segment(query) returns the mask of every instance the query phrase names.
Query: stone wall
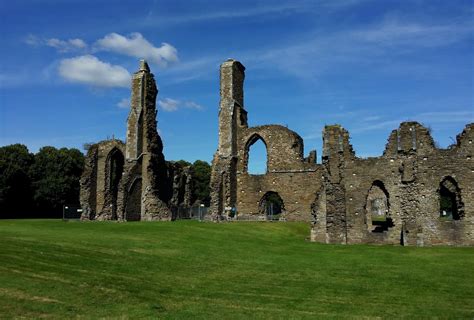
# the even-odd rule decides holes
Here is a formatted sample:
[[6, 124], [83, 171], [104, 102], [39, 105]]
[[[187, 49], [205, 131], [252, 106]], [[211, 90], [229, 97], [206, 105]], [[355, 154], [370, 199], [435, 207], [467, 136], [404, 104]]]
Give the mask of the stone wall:
[[[322, 164], [317, 164], [314, 150], [305, 159], [303, 140], [298, 134], [285, 127], [274, 125], [248, 127], [243, 97], [243, 84], [245, 68], [240, 62], [230, 59], [222, 64], [220, 73], [221, 97], [219, 111], [219, 144], [213, 159], [211, 182], [211, 213], [214, 220], [224, 220], [236, 208], [238, 217], [249, 219], [262, 219], [262, 212], [259, 206], [264, 196], [270, 192], [276, 192], [284, 202], [284, 211], [281, 216], [289, 220], [311, 221], [311, 240], [332, 243], [382, 243], [412, 245], [474, 245], [474, 163], [473, 157], [474, 124], [469, 124], [457, 138], [457, 143], [447, 149], [437, 149], [428, 129], [416, 122], [405, 122], [390, 134], [383, 156], [364, 159], [357, 157], [350, 143], [349, 132], [338, 125], [325, 126], [323, 133], [323, 145]], [[248, 174], [249, 147], [258, 140], [262, 140], [267, 150], [267, 172], [261, 176]], [[444, 200], [452, 204], [453, 218], [443, 216], [441, 204]]]
[[[112, 168], [110, 167], [113, 162], [112, 156], [124, 158], [125, 144], [119, 140], [113, 139], [99, 142], [90, 146], [87, 153], [85, 166], [80, 183], [81, 187], [80, 199], [83, 211], [83, 218], [99, 220], [105, 220], [116, 219], [117, 215], [116, 199], [119, 194], [113, 189], [119, 188], [120, 180], [116, 181], [111, 181]], [[119, 174], [121, 176], [122, 170]]]
[[[336, 160], [330, 156], [325, 160], [328, 169], [337, 162], [340, 168], [338, 175], [342, 178], [340, 184], [344, 191], [344, 197], [338, 201], [345, 203], [345, 210], [334, 210], [327, 207], [323, 210], [327, 216], [331, 214], [339, 218], [341, 224], [346, 221], [347, 240], [341, 242], [355, 243], [361, 242], [421, 245], [441, 244], [456, 245], [474, 245], [474, 164], [472, 160], [474, 133], [474, 125], [470, 123], [458, 137], [457, 144], [447, 149], [436, 149], [427, 128], [415, 122], [404, 122], [390, 136], [383, 156], [374, 158], [363, 159], [355, 157], [352, 152], [347, 153], [340, 151], [342, 155]], [[374, 232], [374, 225], [370, 218], [369, 192], [374, 185], [381, 184], [388, 194], [388, 216], [391, 226], [381, 232]], [[457, 195], [461, 202], [460, 219], [445, 219], [440, 216], [440, 185], [447, 177], [455, 183]], [[339, 147], [333, 138], [326, 147], [336, 151]], [[340, 238], [329, 235], [328, 242], [340, 242]], [[330, 133], [333, 128], [327, 127], [324, 134]], [[334, 173], [328, 170], [329, 181]], [[347, 146], [348, 136], [342, 139]], [[334, 137], [334, 131], [328, 135]], [[331, 227], [326, 230], [331, 234]]]
[[132, 77], [131, 98], [131, 107], [127, 122], [126, 143], [115, 139], [103, 141], [91, 146], [88, 151], [85, 168], [81, 180], [81, 205], [83, 209], [82, 219], [101, 220], [168, 220], [172, 218], [170, 206], [190, 205], [191, 199], [192, 174], [188, 170], [176, 164], [166, 162], [162, 151], [163, 147], [162, 141], [157, 131], [156, 116], [157, 112], [155, 103], [158, 92], [154, 77], [145, 61], [141, 61], [140, 68]]

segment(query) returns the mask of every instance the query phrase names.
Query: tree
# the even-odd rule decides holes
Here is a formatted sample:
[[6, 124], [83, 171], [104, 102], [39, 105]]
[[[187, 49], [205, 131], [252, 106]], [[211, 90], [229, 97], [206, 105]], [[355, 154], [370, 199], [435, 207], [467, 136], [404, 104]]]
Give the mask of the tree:
[[67, 204], [74, 205], [79, 205], [79, 197], [80, 187], [79, 182], [84, 163], [84, 156], [79, 150], [63, 148], [59, 149], [48, 146], [42, 148], [35, 156], [35, 161], [31, 169], [34, 191], [34, 200], [37, 210], [42, 216], [57, 217], [61, 216], [61, 210], [62, 206]]
[[180, 165], [180, 166], [184, 168], [185, 167], [191, 166], [191, 163], [187, 161], [183, 160], [179, 160], [175, 162]]
[[29, 176], [30, 169], [34, 159], [33, 154], [30, 153], [25, 145], [19, 144], [15, 144], [0, 148], [0, 218], [4, 218], [23, 217], [28, 216], [31, 212], [32, 206], [32, 191], [31, 180]]
[[206, 161], [197, 160], [193, 163], [191, 168], [194, 180], [194, 187], [193, 191], [195, 199], [199, 200], [207, 206], [209, 205], [210, 201], [210, 192], [209, 188], [211, 172], [211, 167]]

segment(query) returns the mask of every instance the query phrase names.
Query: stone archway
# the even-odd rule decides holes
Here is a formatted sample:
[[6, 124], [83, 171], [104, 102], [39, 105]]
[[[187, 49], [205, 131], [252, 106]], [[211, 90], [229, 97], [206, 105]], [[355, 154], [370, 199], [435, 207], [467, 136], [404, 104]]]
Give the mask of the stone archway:
[[[267, 144], [265, 140], [258, 134], [255, 133], [248, 139], [244, 149], [245, 151], [243, 159], [244, 161], [244, 172], [251, 174], [266, 174], [268, 170], [268, 155]], [[250, 168], [249, 170], [250, 155], [251, 151], [251, 147], [259, 143], [259, 142], [263, 144], [265, 151], [265, 169], [261, 168], [261, 170], [254, 168]], [[253, 173], [251, 169], [256, 169], [254, 172]]]
[[451, 176], [447, 176], [441, 181], [438, 193], [439, 193], [440, 217], [447, 220], [460, 220], [464, 215], [464, 205], [461, 199], [461, 191], [455, 179]]
[[277, 192], [271, 191], [267, 191], [261, 199], [259, 203], [259, 210], [260, 214], [264, 215], [268, 220], [278, 220], [284, 214], [285, 210], [284, 204], [283, 200]]
[[368, 230], [375, 233], [380, 233], [386, 231], [390, 228], [394, 226], [390, 210], [389, 194], [384, 185], [382, 181], [377, 180], [373, 182], [371, 187], [368, 192], [365, 209], [366, 213], [366, 221]]

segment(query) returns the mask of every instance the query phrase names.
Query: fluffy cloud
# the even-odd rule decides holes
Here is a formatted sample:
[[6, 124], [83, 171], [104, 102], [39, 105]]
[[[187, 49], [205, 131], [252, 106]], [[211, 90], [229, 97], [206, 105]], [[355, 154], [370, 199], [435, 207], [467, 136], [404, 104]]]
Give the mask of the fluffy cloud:
[[61, 77], [71, 82], [83, 83], [98, 87], [129, 87], [131, 76], [129, 72], [123, 67], [107, 63], [100, 60], [96, 57], [91, 55], [82, 56], [61, 60], [59, 66], [59, 73]]
[[55, 48], [60, 52], [66, 52], [75, 50], [80, 49], [84, 49], [88, 46], [87, 45], [82, 39], [75, 38], [77, 39], [70, 39], [66, 41], [55, 38], [51, 38], [51, 39], [46, 40], [46, 45]]
[[96, 43], [97, 50], [101, 50], [113, 52], [147, 60], [160, 66], [165, 67], [170, 63], [176, 62], [178, 61], [177, 50], [169, 44], [163, 42], [160, 47], [156, 47], [152, 44], [139, 33], [133, 33], [128, 37], [126, 37], [116, 33], [110, 33], [103, 38], [98, 40]]
[[158, 106], [165, 111], [169, 112], [173, 112], [178, 110], [179, 109], [185, 108], [197, 110], [202, 110], [203, 108], [202, 106], [192, 101], [182, 101], [169, 98], [164, 98], [166, 99], [160, 100], [158, 102]]

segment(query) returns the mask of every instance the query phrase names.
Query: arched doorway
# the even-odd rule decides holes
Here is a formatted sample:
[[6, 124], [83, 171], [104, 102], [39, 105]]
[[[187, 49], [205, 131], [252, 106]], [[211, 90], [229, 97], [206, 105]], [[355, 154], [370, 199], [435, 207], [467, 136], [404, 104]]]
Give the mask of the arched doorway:
[[281, 217], [285, 210], [284, 207], [284, 203], [280, 195], [276, 192], [270, 191], [265, 193], [265, 194], [261, 199], [259, 205], [259, 212], [265, 215], [268, 220], [277, 220]]
[[367, 226], [369, 231], [376, 233], [380, 233], [386, 231], [390, 228], [394, 226], [390, 212], [389, 195], [384, 185], [381, 181], [375, 180], [372, 185], [368, 192], [366, 203], [366, 220]]
[[460, 190], [454, 178], [448, 176], [443, 179], [440, 184], [439, 191], [440, 217], [446, 220], [459, 220], [464, 216], [464, 211], [463, 204], [461, 200]]
[[141, 215], [142, 193], [142, 179], [137, 177], [132, 184], [129, 190], [128, 195], [126, 207], [126, 221], [137, 221], [141, 220]]

